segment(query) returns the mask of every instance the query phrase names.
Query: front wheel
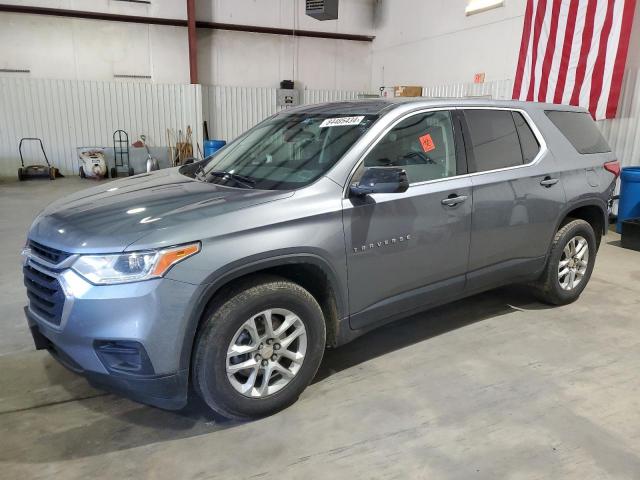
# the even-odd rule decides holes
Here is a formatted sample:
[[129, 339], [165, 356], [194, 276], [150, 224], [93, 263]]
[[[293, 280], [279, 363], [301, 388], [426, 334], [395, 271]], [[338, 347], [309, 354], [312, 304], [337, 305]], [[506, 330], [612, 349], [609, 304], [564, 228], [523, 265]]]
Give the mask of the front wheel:
[[274, 413], [294, 403], [316, 374], [324, 353], [326, 332], [322, 311], [313, 296], [299, 285], [278, 277], [264, 276], [253, 279], [236, 288], [214, 304], [205, 314], [203, 324], [197, 339], [193, 362], [193, 378], [196, 391], [210, 408], [229, 418], [243, 419], [260, 417]]
[[563, 305], [575, 301], [580, 295], [588, 283], [594, 267], [596, 255], [596, 237], [593, 229], [590, 224], [583, 220], [577, 219], [566, 223], [555, 235], [546, 268], [536, 285], [537, 289], [537, 295], [543, 302], [555, 305]]

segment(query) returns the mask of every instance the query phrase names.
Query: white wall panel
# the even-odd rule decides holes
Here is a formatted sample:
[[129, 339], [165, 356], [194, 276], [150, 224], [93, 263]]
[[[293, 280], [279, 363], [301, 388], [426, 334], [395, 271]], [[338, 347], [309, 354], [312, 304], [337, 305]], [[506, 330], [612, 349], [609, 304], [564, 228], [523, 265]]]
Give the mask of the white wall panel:
[[[277, 88], [261, 87], [241, 87], [202, 85], [203, 116], [208, 122], [210, 138], [230, 141], [262, 120], [282, 109], [276, 105]], [[361, 92], [334, 90], [314, 90], [308, 89], [303, 91], [302, 103], [307, 104], [356, 99]]]
[[640, 165], [640, 70], [632, 69], [625, 72], [617, 116], [615, 119], [604, 120], [598, 122], [599, 127], [623, 166]]
[[513, 80], [497, 80], [479, 84], [471, 83], [457, 83], [427, 87], [423, 88], [423, 96], [433, 98], [456, 98], [479, 97], [484, 97], [496, 99], [510, 99], [513, 88]]
[[303, 103], [309, 104], [348, 100], [356, 100], [360, 94], [364, 94], [368, 92], [332, 90], [304, 90]]
[[[15, 176], [19, 163], [18, 144], [21, 137], [37, 137], [42, 138], [49, 160], [65, 174], [74, 174], [77, 170], [76, 148], [83, 146], [113, 146], [112, 135], [116, 129], [123, 129], [128, 132], [130, 142], [134, 142], [141, 134], [146, 134], [148, 143], [153, 146], [166, 145], [166, 133], [168, 128], [177, 131], [191, 125], [194, 131], [194, 139], [201, 142], [202, 102], [200, 86], [138, 83], [61, 80], [44, 80], [0, 78], [0, 176]], [[41, 157], [34, 144], [24, 148], [25, 162], [37, 162]]]
[[239, 87], [206, 85], [202, 87], [203, 109], [203, 118], [208, 121], [209, 135], [211, 139], [223, 139], [229, 141], [259, 122], [278, 111], [276, 104], [276, 89], [265, 87]]
[[[49, 160], [65, 174], [76, 174], [78, 167], [76, 148], [84, 146], [112, 147], [112, 133], [117, 129], [123, 129], [129, 133], [130, 144], [138, 139], [144, 133], [150, 146], [165, 146], [167, 129], [171, 129], [174, 134], [190, 125], [194, 134], [193, 140], [202, 145], [202, 120], [208, 119], [210, 137], [231, 140], [280, 109], [276, 104], [276, 89], [264, 87], [236, 87], [91, 81], [22, 79], [0, 78], [0, 176], [15, 176], [19, 163], [18, 144], [21, 137], [37, 137], [42, 138]], [[316, 103], [358, 98], [359, 91], [304, 90], [302, 103]], [[36, 144], [24, 144], [25, 163], [41, 163], [41, 155]]]

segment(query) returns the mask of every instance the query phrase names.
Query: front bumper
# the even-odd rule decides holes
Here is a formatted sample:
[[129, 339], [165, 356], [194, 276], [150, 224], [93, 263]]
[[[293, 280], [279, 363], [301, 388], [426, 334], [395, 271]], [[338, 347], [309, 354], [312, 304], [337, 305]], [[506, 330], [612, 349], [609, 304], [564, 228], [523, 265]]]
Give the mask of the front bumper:
[[45, 267], [36, 260], [28, 259], [26, 264], [40, 269], [59, 283], [64, 293], [64, 303], [61, 316], [55, 321], [46, 318], [33, 299], [24, 311], [37, 349], [47, 349], [58, 361], [71, 370], [86, 377], [92, 385], [120, 393], [141, 402], [168, 409], [178, 409], [186, 405], [188, 385], [188, 366], [181, 365], [181, 355], [190, 315], [190, 309], [197, 291], [197, 286], [164, 278], [120, 285], [94, 286], [69, 269], [56, 271]]

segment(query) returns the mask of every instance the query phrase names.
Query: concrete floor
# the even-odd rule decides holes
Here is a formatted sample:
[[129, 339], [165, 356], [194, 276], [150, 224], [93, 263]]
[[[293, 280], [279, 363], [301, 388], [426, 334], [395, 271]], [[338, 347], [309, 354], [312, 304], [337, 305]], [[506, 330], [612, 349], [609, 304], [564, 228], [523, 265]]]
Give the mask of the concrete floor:
[[317, 378], [294, 406], [272, 417], [249, 423], [233, 423], [217, 419], [196, 402], [183, 412], [164, 412], [89, 388], [84, 381], [58, 366], [46, 353], [33, 351], [21, 310], [25, 301], [18, 256], [28, 224], [40, 208], [53, 199], [91, 184], [74, 178], [52, 182], [0, 183], [0, 230], [3, 242], [0, 299], [0, 437], [0, 478], [169, 478], [297, 478], [562, 479], [640, 478], [640, 253], [621, 249], [618, 236], [610, 233], [603, 243], [592, 280], [578, 303], [553, 309], [534, 301], [524, 288], [510, 288], [484, 294], [387, 326], [327, 355]]

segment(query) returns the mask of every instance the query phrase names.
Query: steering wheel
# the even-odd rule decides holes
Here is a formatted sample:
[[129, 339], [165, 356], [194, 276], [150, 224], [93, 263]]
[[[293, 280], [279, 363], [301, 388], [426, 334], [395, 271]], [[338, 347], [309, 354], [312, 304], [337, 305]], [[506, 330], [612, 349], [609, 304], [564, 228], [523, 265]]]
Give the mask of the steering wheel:
[[[436, 164], [436, 162], [423, 152], [416, 151], [412, 151], [405, 154], [399, 158], [396, 164], [400, 165], [421, 164]], [[414, 161], [411, 163], [407, 162], [410, 160]]]

